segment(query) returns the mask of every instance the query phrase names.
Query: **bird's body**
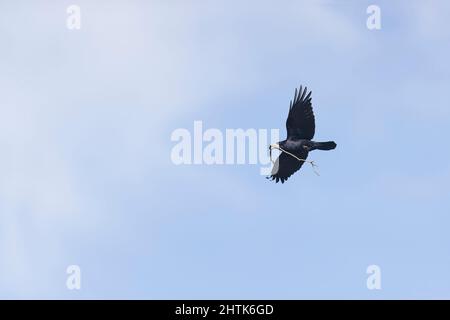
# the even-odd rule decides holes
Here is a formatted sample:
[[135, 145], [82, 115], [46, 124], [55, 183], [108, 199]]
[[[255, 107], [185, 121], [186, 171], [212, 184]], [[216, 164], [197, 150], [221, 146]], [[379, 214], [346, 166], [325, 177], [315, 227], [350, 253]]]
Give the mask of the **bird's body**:
[[316, 142], [311, 140], [301, 139], [297, 139], [287, 139], [279, 143], [280, 147], [293, 153], [298, 152], [305, 151], [309, 152], [317, 149], [322, 150], [329, 150], [333, 149], [337, 146], [333, 141], [327, 142]]
[[270, 146], [270, 148], [280, 149], [282, 152], [276, 161], [270, 176], [272, 180], [284, 182], [294, 173], [299, 170], [307, 158], [309, 153], [314, 150], [331, 150], [336, 147], [336, 143], [332, 141], [324, 142], [318, 142], [312, 141], [315, 133], [315, 119], [311, 103], [311, 92], [307, 93], [307, 87], [303, 91], [301, 86], [299, 91], [295, 90], [294, 100], [290, 104], [288, 117], [286, 122], [287, 134], [287, 139], [283, 140], [276, 144]]

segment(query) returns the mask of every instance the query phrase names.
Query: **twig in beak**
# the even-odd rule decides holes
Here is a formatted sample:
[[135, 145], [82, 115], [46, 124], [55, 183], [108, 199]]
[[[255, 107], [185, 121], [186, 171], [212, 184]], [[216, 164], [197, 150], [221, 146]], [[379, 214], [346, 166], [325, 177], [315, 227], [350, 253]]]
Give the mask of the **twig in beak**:
[[272, 159], [272, 148], [277, 149], [288, 154], [298, 160], [304, 162], [311, 164], [312, 168], [314, 172], [317, 176], [320, 176], [319, 172], [315, 169], [319, 167], [313, 162], [315, 161], [311, 161], [304, 159], [299, 158], [295, 155], [277, 146], [270, 145], [269, 147], [270, 153], [270, 159], [273, 164], [274, 164], [274, 161]]

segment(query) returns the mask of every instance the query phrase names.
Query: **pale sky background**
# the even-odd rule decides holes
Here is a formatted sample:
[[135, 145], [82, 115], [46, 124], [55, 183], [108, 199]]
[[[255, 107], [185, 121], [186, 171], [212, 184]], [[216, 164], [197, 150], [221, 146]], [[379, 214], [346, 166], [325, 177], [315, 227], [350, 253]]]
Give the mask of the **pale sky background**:
[[[143, 1], [0, 1], [0, 298], [82, 298], [195, 299], [238, 298], [255, 299], [350, 298], [368, 299], [393, 298], [450, 298], [450, 150], [447, 140], [450, 134], [450, 37], [448, 1], [298, 1], [194, 1], [179, 0]], [[320, 165], [320, 178], [307, 165], [284, 185], [271, 183], [259, 174], [259, 165], [201, 166], [174, 166], [170, 159], [171, 133], [178, 128], [192, 129], [194, 120], [202, 120], [205, 128], [279, 128], [284, 138], [284, 123], [295, 86], [306, 85], [312, 90], [317, 124], [316, 140], [336, 140], [338, 147], [334, 152], [316, 152], [310, 156]], [[78, 264], [82, 271], [82, 290], [70, 292], [66, 287], [66, 266]], [[382, 27], [378, 32], [366, 29], [366, 7], [372, 3], [381, 7]], [[73, 3], [81, 6], [82, 26], [78, 32], [66, 29], [66, 8]], [[381, 266], [382, 290], [368, 291], [366, 267], [373, 264]]]

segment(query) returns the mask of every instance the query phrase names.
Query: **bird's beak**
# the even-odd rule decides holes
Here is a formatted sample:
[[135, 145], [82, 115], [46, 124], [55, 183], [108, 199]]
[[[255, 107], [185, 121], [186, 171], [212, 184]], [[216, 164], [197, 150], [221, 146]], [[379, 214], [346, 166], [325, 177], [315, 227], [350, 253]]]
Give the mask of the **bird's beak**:
[[279, 149], [279, 144], [270, 144], [269, 149], [269, 150], [274, 149]]

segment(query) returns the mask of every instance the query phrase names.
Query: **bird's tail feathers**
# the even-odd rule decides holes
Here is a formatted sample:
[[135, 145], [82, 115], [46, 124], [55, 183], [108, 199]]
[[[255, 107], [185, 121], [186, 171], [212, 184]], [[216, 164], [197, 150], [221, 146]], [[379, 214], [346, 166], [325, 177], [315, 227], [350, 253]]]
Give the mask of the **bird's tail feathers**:
[[336, 144], [334, 141], [329, 141], [325, 142], [315, 142], [314, 147], [315, 149], [322, 150], [331, 150], [335, 149], [337, 145]]

